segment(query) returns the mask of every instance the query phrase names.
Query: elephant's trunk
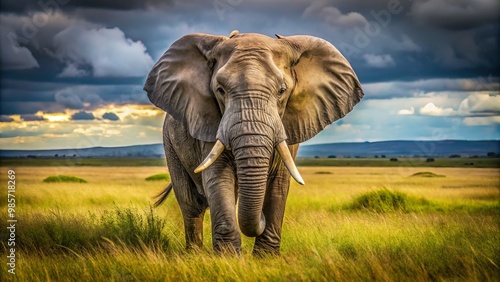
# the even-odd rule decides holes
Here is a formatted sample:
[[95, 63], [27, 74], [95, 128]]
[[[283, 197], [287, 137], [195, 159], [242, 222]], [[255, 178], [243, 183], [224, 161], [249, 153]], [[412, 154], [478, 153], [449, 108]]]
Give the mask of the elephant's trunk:
[[266, 224], [265, 218], [262, 212], [269, 170], [269, 165], [273, 149], [272, 143], [267, 136], [259, 135], [243, 135], [236, 140], [239, 145], [234, 146], [233, 150], [237, 169], [237, 176], [239, 189], [238, 212], [238, 220], [240, 228], [243, 234], [250, 237], [254, 237], [259, 235], [264, 231]]

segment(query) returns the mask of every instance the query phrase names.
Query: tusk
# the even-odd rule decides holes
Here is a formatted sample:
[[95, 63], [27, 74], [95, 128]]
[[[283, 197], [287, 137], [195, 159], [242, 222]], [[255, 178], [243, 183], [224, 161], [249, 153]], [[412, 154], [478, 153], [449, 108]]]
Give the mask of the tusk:
[[194, 171], [196, 173], [202, 172], [204, 170], [214, 163], [221, 154], [225, 149], [224, 145], [221, 141], [217, 140], [214, 146], [208, 155], [205, 159]]
[[286, 141], [283, 141], [277, 145], [277, 150], [284, 162], [284, 163], [291, 175], [299, 184], [304, 185], [305, 183], [298, 170], [291, 155], [287, 145]]

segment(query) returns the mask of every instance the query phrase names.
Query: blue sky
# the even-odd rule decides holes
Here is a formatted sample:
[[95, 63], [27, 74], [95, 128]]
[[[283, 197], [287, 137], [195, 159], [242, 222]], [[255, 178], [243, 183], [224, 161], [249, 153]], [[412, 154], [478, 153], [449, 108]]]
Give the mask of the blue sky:
[[1, 94], [0, 101], [0, 149], [46, 149], [136, 145], [161, 142], [161, 129], [164, 113], [150, 104], [142, 87], [148, 72], [154, 63], [169, 46], [182, 35], [195, 32], [226, 35], [236, 28], [242, 33], [255, 32], [272, 36], [276, 33], [283, 35], [306, 34], [324, 38], [336, 46], [351, 63], [363, 86], [365, 97], [346, 117], [329, 126], [306, 144], [359, 141], [464, 139], [473, 140], [500, 139], [499, 50], [500, 1], [494, 0], [467, 1], [461, 0], [420, 0], [326, 1], [286, 0], [268, 1], [261, 0], [167, 1], [79, 1], [75, 0], [19, 1], [6, 0], [1, 2], [0, 23]]

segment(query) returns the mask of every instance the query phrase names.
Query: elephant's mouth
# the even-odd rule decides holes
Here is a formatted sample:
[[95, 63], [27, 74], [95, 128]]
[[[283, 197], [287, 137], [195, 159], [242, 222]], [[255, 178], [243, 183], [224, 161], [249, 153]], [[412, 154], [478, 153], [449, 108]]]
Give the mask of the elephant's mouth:
[[[287, 145], [286, 141], [282, 141], [276, 146], [276, 150], [280, 155], [286, 167], [296, 182], [302, 185], [306, 184], [305, 183], [298, 170], [295, 164]], [[215, 162], [225, 149], [224, 145], [219, 139], [217, 141], [212, 149], [205, 159], [193, 172], [197, 173], [201, 172], [206, 169]]]

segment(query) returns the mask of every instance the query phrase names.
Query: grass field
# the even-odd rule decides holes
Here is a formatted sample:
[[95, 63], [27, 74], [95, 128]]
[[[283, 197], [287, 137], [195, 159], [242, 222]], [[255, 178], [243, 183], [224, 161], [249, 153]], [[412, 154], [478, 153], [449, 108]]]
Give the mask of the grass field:
[[[173, 196], [168, 198], [165, 204], [156, 209], [151, 209], [152, 197], [169, 182], [144, 180], [149, 176], [165, 172], [164, 167], [120, 167], [16, 166], [16, 175], [16, 276], [7, 273], [6, 256], [10, 253], [6, 247], [8, 235], [5, 228], [7, 217], [7, 190], [3, 187], [0, 193], [0, 217], [3, 232], [0, 247], [2, 262], [0, 281], [16, 280], [23, 281], [272, 281], [450, 281], [500, 281], [500, 179], [499, 169], [476, 168], [378, 167], [298, 167], [307, 185], [292, 184], [285, 216], [281, 257], [254, 258], [251, 254], [253, 239], [243, 239], [243, 253], [241, 257], [216, 256], [212, 250], [208, 212], [205, 219], [205, 246], [200, 252], [185, 252], [181, 215]], [[388, 194], [401, 195], [404, 208], [386, 209], [372, 209], [370, 204], [360, 209], [356, 204], [367, 198], [382, 191], [378, 196]], [[68, 175], [84, 179], [88, 183], [44, 183], [43, 179], [53, 175]], [[7, 166], [1, 165], [0, 182], [7, 185]]]

